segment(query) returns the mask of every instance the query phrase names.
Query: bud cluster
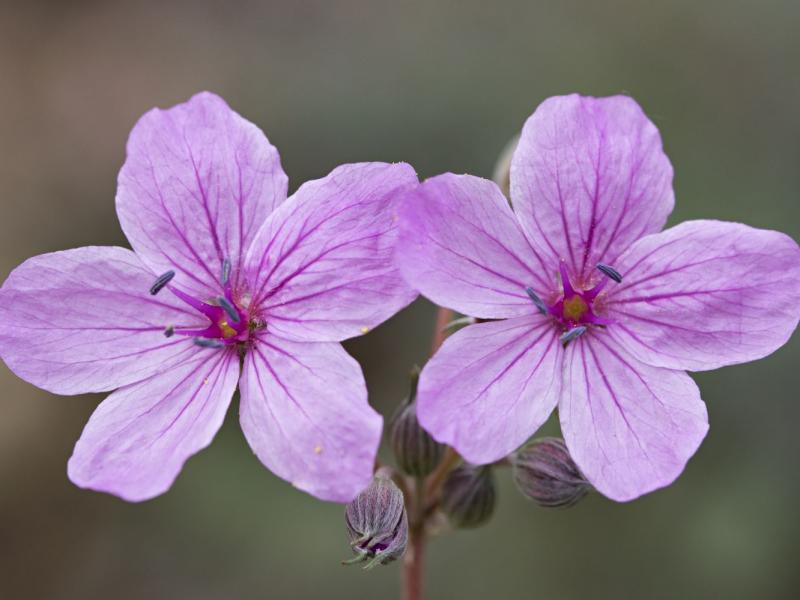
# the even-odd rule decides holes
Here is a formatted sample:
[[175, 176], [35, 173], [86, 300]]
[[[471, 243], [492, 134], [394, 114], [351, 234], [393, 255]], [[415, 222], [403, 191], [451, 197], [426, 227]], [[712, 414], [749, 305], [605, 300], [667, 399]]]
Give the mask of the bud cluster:
[[[410, 536], [424, 535], [432, 517], [437, 514], [446, 518], [450, 525], [457, 528], [474, 528], [485, 524], [492, 516], [496, 505], [497, 493], [493, 469], [500, 464], [512, 465], [515, 484], [525, 496], [546, 507], [565, 507], [573, 505], [586, 495], [592, 488], [571, 457], [563, 440], [559, 438], [544, 438], [533, 441], [499, 463], [487, 465], [458, 464], [458, 454], [446, 454], [446, 447], [438, 443], [421, 426], [416, 417], [416, 392], [419, 369], [411, 372], [411, 391], [392, 418], [388, 433], [398, 470], [387, 467], [379, 468], [369, 486], [348, 505], [345, 512], [347, 532], [355, 556], [345, 563], [364, 563], [366, 569], [391, 562], [404, 555]], [[404, 489], [410, 494], [404, 498]]]

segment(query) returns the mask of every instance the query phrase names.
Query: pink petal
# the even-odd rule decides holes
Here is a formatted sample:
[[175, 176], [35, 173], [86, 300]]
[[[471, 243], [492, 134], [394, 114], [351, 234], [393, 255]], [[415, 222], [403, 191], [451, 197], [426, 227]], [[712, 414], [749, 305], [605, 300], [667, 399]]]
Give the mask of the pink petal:
[[626, 501], [672, 483], [683, 470], [687, 462], [697, 449], [708, 429], [707, 414], [696, 385], [685, 372], [647, 366], [629, 355], [601, 332], [584, 336], [567, 347], [564, 358], [564, 379], [559, 411], [562, 431], [571, 454], [585, 476], [602, 493], [613, 500]]
[[130, 250], [116, 247], [86, 247], [32, 257], [12, 272], [0, 290], [0, 352], [8, 367], [24, 380], [55, 393], [66, 394], [106, 391], [147, 378], [159, 371], [191, 358], [199, 350], [184, 336], [164, 337], [167, 325], [195, 327], [204, 321], [166, 290], [154, 298], [147, 292], [156, 278]]
[[129, 501], [143, 501], [157, 496], [169, 489], [188, 458], [209, 445], [221, 425], [236, 387], [239, 371], [239, 361], [236, 352], [206, 349], [201, 356], [149, 379], [117, 390], [99, 405], [88, 422], [69, 462], [68, 473], [71, 480], [80, 487], [110, 493]]
[[261, 337], [246, 356], [241, 384], [240, 421], [246, 438], [258, 457], [270, 470], [296, 487], [324, 500], [348, 502], [370, 483], [382, 426], [382, 419], [368, 404], [364, 379], [358, 363], [337, 343], [316, 343], [291, 341], [268, 334]]
[[427, 180], [408, 195], [401, 211], [401, 236], [398, 244], [397, 261], [407, 280], [424, 295], [436, 303], [469, 315], [485, 318], [501, 318], [525, 315], [535, 310], [525, 290], [530, 286], [542, 297], [553, 292], [555, 277], [550, 277], [527, 241], [504, 196], [493, 182], [468, 175], [445, 174]]
[[362, 334], [383, 322], [412, 301], [416, 296], [401, 277], [392, 257], [397, 236], [397, 205], [401, 192], [417, 183], [413, 169], [405, 164], [363, 163], [339, 166], [325, 178], [304, 184], [262, 227], [248, 255], [250, 279], [254, 284], [253, 302], [271, 330], [293, 339], [308, 341], [337, 341]]
[[615, 339], [641, 360], [652, 365], [678, 369], [703, 370], [749, 361], [766, 356], [784, 344], [796, 328], [800, 314], [800, 248], [791, 238], [779, 232], [755, 229], [741, 224], [715, 221], [691, 221], [640, 240], [619, 260], [618, 268], [624, 276], [623, 283], [612, 289], [608, 305], [608, 316], [617, 323], [607, 328]]
[[561, 348], [557, 339], [557, 331], [548, 320], [538, 314], [468, 326], [451, 336], [423, 369], [419, 380], [417, 413], [421, 424], [437, 440], [452, 446], [468, 461], [475, 464], [486, 464], [504, 457], [521, 445], [542, 425], [555, 407], [559, 395]]
[[278, 153], [260, 129], [231, 110], [221, 98], [206, 92], [168, 110], [153, 109], [141, 118], [131, 133], [127, 148], [127, 159], [119, 175], [117, 199], [117, 210], [122, 227], [135, 250], [149, 267], [159, 274], [171, 269], [178, 271], [181, 285], [200, 297], [219, 294], [223, 259], [227, 258], [231, 261], [234, 284], [238, 283], [238, 268], [261, 223], [287, 196], [287, 178], [282, 170]]
[[637, 238], [661, 230], [674, 204], [671, 163], [663, 152], [659, 133], [635, 101], [627, 97], [594, 98], [572, 95], [551, 98], [542, 103], [525, 124], [511, 166], [511, 196], [516, 213], [533, 243], [538, 244], [549, 257], [553, 274], [559, 260], [565, 260], [578, 280], [585, 280], [598, 262], [612, 263]]

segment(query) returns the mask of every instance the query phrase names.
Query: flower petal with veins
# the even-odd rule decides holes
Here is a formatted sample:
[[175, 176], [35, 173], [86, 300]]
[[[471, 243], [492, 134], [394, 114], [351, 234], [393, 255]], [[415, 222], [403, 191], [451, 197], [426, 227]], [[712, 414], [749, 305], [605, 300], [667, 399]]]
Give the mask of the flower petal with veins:
[[87, 247], [41, 255], [29, 259], [12, 272], [0, 291], [0, 352], [8, 367], [24, 380], [55, 393], [72, 394], [106, 391], [142, 380], [193, 357], [198, 351], [187, 338], [164, 336], [165, 326], [196, 326], [203, 321], [169, 293], [153, 297], [147, 293], [155, 277], [131, 250], [115, 247]]
[[677, 478], [702, 441], [708, 429], [707, 412], [696, 385], [686, 373], [649, 366], [636, 360], [613, 342], [598, 336], [585, 336], [580, 343], [568, 345], [564, 357], [564, 378], [559, 410], [562, 431], [571, 455], [587, 479], [604, 495], [618, 501], [627, 501], [671, 483]]
[[705, 370], [762, 358], [785, 344], [797, 326], [800, 315], [800, 248], [791, 238], [779, 232], [755, 229], [741, 224], [716, 221], [689, 221], [660, 233], [642, 238], [619, 260], [619, 268], [626, 273], [625, 282], [613, 289], [607, 302], [609, 317], [618, 323], [608, 329], [610, 335], [642, 361], [656, 366], [692, 370]]
[[547, 320], [538, 314], [469, 326], [450, 336], [422, 371], [417, 392], [417, 415], [421, 424], [437, 441], [454, 446], [467, 461], [477, 464], [486, 464], [504, 457], [521, 445], [544, 423], [557, 403], [560, 386], [560, 345], [555, 331]]
[[494, 182], [468, 175], [455, 175], [447, 173], [427, 180], [406, 197], [401, 213], [401, 234], [398, 244], [397, 261], [405, 277], [415, 288], [438, 304], [481, 318], [504, 318], [528, 314], [531, 304], [526, 289], [530, 286], [540, 295], [550, 294], [555, 288], [534, 251], [528, 243], [505, 198]]
[[511, 166], [511, 198], [516, 213], [524, 229], [553, 269], [564, 259], [579, 280], [585, 279], [598, 261], [614, 264], [619, 255], [638, 237], [661, 230], [674, 206], [672, 183], [673, 169], [663, 150], [659, 132], [634, 100], [625, 96], [594, 98], [572, 95], [550, 98], [542, 103], [525, 124]]
[[166, 110], [153, 109], [142, 117], [131, 132], [127, 148], [127, 159], [120, 172], [116, 202], [120, 223], [133, 248], [147, 266], [158, 273], [173, 269], [180, 271], [185, 289], [202, 298], [218, 296], [221, 291], [220, 278], [224, 259], [230, 259], [234, 277], [238, 277], [244, 256], [263, 220], [286, 199], [288, 180], [281, 167], [279, 155], [260, 129], [231, 110], [223, 100], [214, 94], [205, 92], [196, 95], [187, 102]]
[[111, 493], [130, 501], [143, 501], [154, 497], [168, 490], [187, 459], [210, 444], [221, 425], [235, 390], [239, 373], [239, 362], [236, 354], [206, 350], [194, 359], [142, 382], [118, 389], [99, 405], [88, 422], [69, 462], [68, 473], [71, 480], [80, 487]]
[[338, 343], [313, 343], [292, 341], [267, 333], [245, 358], [241, 385], [240, 420], [243, 432], [258, 458], [272, 471], [298, 488], [325, 500], [348, 502], [370, 483], [383, 420], [367, 403], [367, 391], [359, 365]]
[[254, 240], [247, 257], [248, 278], [255, 283], [253, 302], [270, 329], [285, 337], [307, 341], [339, 341], [363, 334], [381, 323], [411, 302], [418, 295], [403, 279], [392, 260], [397, 236], [397, 211], [402, 192], [417, 183], [416, 173], [407, 164], [363, 163], [343, 165], [335, 169], [325, 178], [305, 183], [292, 197], [265, 222]]

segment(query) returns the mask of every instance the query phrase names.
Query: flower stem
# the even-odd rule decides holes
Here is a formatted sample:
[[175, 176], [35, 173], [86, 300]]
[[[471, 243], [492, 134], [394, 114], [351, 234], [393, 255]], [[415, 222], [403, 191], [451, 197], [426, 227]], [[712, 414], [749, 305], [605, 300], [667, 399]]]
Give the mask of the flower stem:
[[422, 600], [423, 572], [423, 557], [425, 545], [424, 532], [424, 528], [418, 531], [410, 531], [409, 546], [405, 556], [403, 568], [403, 600]]
[[[459, 456], [454, 450], [448, 448], [447, 454], [441, 463], [427, 480], [417, 478], [414, 482], [414, 497], [406, 496], [411, 504], [408, 508], [409, 512], [409, 542], [403, 565], [403, 600], [422, 600], [423, 586], [424, 555], [426, 539], [426, 524], [428, 516], [428, 496], [435, 494], [448, 471], [457, 463]], [[437, 351], [447, 337], [447, 326], [453, 318], [454, 314], [452, 310], [439, 307], [434, 327], [431, 346], [431, 356]]]
[[437, 351], [444, 341], [447, 334], [446, 330], [448, 325], [453, 318], [454, 314], [453, 310], [442, 308], [438, 309], [432, 340], [431, 349], [431, 356]]
[[414, 481], [414, 494], [413, 503], [410, 509], [409, 538], [409, 545], [405, 556], [403, 568], [403, 600], [421, 600], [423, 584], [423, 560], [425, 545], [425, 534], [426, 516], [424, 511], [425, 505], [425, 496], [426, 488], [424, 479], [418, 478]]
[[452, 447], [447, 447], [445, 454], [441, 462], [434, 472], [430, 476], [428, 480], [427, 493], [429, 497], [434, 497], [437, 493], [440, 486], [443, 482], [449, 472], [457, 465], [461, 458], [457, 452]]

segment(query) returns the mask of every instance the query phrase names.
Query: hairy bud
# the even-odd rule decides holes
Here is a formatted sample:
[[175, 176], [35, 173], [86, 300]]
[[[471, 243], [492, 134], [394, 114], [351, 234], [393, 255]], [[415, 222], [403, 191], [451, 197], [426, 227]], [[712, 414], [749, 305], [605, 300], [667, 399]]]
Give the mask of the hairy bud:
[[384, 469], [380, 469], [374, 477], [370, 485], [346, 507], [345, 515], [347, 531], [355, 557], [345, 562], [347, 564], [366, 562], [364, 569], [370, 569], [379, 564], [385, 565], [402, 556], [406, 548], [408, 536], [408, 524], [403, 494]]
[[480, 526], [489, 520], [493, 513], [496, 499], [496, 491], [494, 477], [490, 466], [483, 466], [461, 465], [452, 471], [447, 477], [443, 485], [442, 492], [441, 507], [452, 525], [461, 528], [468, 528]]
[[566, 507], [574, 505], [591, 490], [591, 486], [581, 473], [571, 457], [563, 440], [556, 438], [544, 438], [531, 442], [516, 453], [512, 458], [514, 480], [521, 493], [544, 507]]
[[411, 374], [411, 391], [409, 396], [398, 409], [391, 421], [389, 433], [390, 441], [395, 459], [400, 470], [405, 473], [417, 477], [423, 477], [431, 473], [440, 462], [444, 453], [444, 446], [435, 441], [419, 424], [416, 414], [416, 391], [419, 374], [419, 369], [415, 368]]

